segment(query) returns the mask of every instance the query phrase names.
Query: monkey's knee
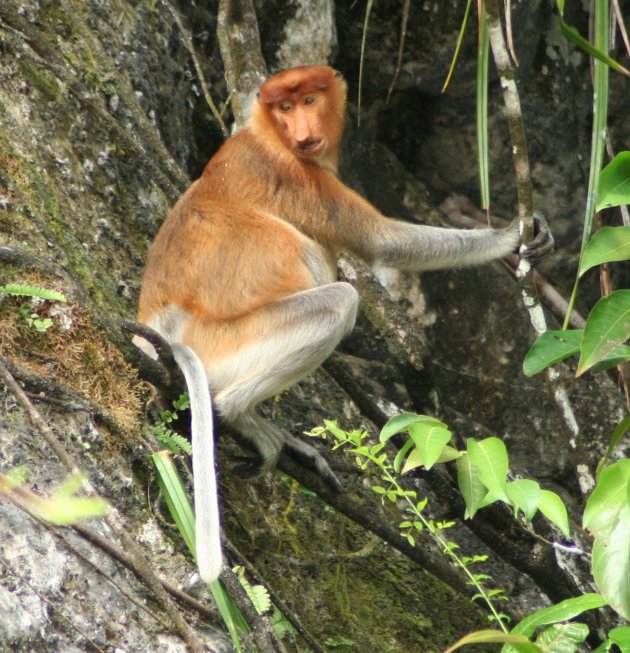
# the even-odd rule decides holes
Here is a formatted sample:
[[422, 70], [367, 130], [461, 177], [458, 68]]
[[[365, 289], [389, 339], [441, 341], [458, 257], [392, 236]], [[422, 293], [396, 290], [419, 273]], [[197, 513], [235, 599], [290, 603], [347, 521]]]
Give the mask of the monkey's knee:
[[337, 296], [336, 306], [335, 306], [338, 322], [338, 328], [342, 338], [350, 333], [354, 327], [358, 310], [359, 302], [359, 296], [356, 290], [350, 283], [344, 282], [339, 282], [331, 284]]

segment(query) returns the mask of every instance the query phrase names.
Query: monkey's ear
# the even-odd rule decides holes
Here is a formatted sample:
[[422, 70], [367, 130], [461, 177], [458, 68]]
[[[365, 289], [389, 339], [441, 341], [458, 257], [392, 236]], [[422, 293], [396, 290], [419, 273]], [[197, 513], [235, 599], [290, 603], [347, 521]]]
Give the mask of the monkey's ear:
[[334, 69], [333, 72], [335, 77], [342, 77], [342, 73], [339, 71]]

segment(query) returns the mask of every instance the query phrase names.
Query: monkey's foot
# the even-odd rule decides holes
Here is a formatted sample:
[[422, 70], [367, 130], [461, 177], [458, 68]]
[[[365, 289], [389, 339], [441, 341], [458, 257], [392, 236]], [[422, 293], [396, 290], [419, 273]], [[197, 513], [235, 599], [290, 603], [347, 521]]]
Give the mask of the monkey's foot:
[[337, 493], [343, 492], [344, 488], [324, 457], [312, 446], [293, 436], [288, 436], [285, 442], [285, 448], [288, 454], [303, 465], [315, 472], [330, 489]]

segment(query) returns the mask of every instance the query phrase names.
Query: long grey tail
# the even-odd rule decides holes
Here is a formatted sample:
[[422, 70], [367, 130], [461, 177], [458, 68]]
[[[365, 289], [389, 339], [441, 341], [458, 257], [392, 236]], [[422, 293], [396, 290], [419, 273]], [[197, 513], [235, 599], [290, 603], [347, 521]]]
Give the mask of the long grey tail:
[[220, 525], [218, 501], [218, 489], [214, 458], [214, 437], [211, 398], [205, 371], [199, 358], [191, 348], [181, 344], [172, 344], [172, 349], [174, 357], [185, 377], [189, 395], [192, 418], [191, 430], [192, 434], [194, 498], [196, 520], [195, 533], [196, 559], [200, 575], [204, 581], [211, 582], [217, 579], [221, 571], [223, 563], [220, 536]]

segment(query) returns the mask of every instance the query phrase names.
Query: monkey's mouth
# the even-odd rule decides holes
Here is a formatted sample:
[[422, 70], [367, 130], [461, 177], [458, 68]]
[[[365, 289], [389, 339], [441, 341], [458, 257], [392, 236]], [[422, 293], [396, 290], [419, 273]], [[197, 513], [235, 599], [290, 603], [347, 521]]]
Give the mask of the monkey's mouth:
[[324, 139], [310, 139], [297, 143], [297, 147], [298, 151], [301, 155], [310, 156], [315, 155], [319, 153], [324, 149], [325, 145]]

